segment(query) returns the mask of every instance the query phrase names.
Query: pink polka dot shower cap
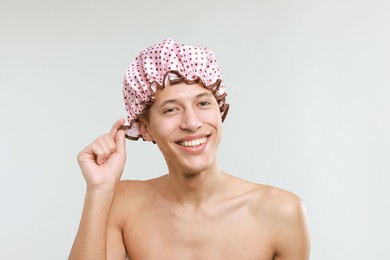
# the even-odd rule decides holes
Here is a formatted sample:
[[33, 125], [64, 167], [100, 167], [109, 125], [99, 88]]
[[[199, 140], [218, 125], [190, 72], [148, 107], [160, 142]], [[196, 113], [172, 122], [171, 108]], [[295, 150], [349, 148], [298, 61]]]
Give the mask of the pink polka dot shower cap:
[[182, 82], [189, 84], [201, 83], [206, 88], [212, 91], [219, 105], [223, 121], [228, 111], [229, 106], [226, 102], [226, 98], [225, 85], [222, 79], [221, 70], [212, 51], [204, 47], [176, 43], [173, 39], [168, 38], [161, 42], [145, 49], [135, 58], [127, 70], [124, 79], [123, 88], [124, 100], [127, 113], [127, 118], [126, 137], [131, 140], [138, 140], [141, 136], [139, 130], [139, 120], [142, 116], [145, 109], [153, 103], [153, 97], [158, 88], [163, 88], [167, 85]]

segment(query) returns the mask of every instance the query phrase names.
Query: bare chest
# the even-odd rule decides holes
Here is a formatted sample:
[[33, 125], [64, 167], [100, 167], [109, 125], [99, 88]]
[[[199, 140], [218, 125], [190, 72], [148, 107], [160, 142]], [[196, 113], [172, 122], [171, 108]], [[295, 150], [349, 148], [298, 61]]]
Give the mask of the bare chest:
[[140, 213], [138, 217], [134, 217], [132, 223], [127, 224], [123, 232], [124, 240], [129, 257], [134, 260], [141, 259], [186, 259], [190, 260], [194, 259], [222, 259], [226, 260], [231, 259], [254, 259], [259, 260], [272, 259], [274, 254], [271, 236], [265, 225], [264, 225], [244, 207], [240, 208], [216, 211], [209, 214], [205, 213], [201, 214], [193, 214], [186, 212], [175, 212], [159, 209], [154, 212], [153, 211]]

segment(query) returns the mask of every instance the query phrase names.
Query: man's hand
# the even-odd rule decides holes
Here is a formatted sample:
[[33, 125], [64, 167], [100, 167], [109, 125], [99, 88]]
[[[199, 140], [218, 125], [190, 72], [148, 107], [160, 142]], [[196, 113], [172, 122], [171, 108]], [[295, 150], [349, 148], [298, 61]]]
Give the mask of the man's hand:
[[87, 183], [87, 189], [91, 191], [97, 191], [107, 189], [113, 189], [115, 185], [119, 181], [123, 171], [126, 159], [125, 142], [125, 135], [124, 130], [120, 128], [124, 123], [124, 119], [120, 119], [115, 122], [109, 132], [99, 137], [91, 144], [79, 153], [77, 159], [84, 177]]

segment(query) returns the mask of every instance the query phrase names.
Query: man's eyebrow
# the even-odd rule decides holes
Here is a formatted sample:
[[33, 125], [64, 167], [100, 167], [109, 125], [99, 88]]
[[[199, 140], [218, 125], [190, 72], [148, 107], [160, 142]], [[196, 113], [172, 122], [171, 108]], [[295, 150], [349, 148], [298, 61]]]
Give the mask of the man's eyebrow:
[[[160, 108], [168, 104], [174, 103], [178, 103], [180, 101], [177, 99], [169, 99], [165, 100], [159, 104], [158, 103], [158, 107], [160, 107]], [[211, 92], [207, 91], [200, 93], [195, 96], [194, 99], [199, 99], [205, 97], [213, 97], [213, 94]]]
[[214, 95], [210, 92], [208, 91], [204, 91], [206, 92], [203, 92], [195, 96], [195, 99], [198, 99], [204, 97], [211, 97]]
[[176, 99], [170, 99], [166, 100], [162, 101], [164, 102], [160, 102], [162, 103], [157, 106], [160, 107], [160, 108], [168, 104], [172, 103], [176, 103], [179, 101]]

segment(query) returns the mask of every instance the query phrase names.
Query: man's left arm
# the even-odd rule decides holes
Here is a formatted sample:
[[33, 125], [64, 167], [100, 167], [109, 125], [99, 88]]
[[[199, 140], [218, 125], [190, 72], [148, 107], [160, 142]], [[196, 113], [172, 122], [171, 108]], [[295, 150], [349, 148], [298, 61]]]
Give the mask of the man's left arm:
[[305, 207], [300, 199], [292, 195], [284, 202], [281, 209], [278, 227], [276, 249], [275, 260], [308, 260], [310, 256], [310, 237], [308, 227]]

